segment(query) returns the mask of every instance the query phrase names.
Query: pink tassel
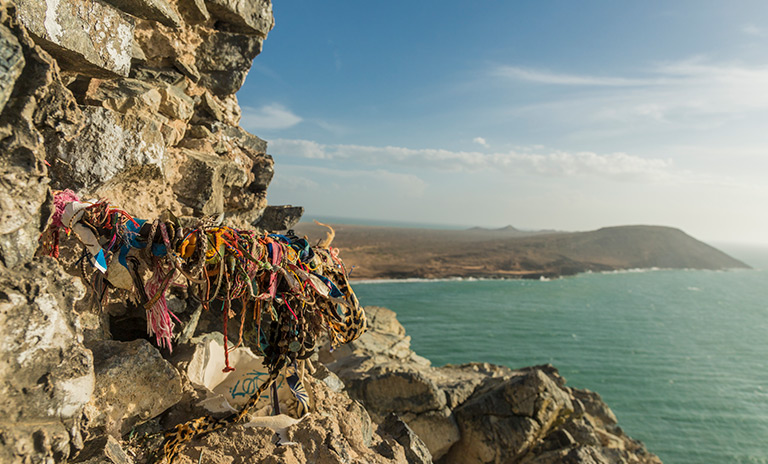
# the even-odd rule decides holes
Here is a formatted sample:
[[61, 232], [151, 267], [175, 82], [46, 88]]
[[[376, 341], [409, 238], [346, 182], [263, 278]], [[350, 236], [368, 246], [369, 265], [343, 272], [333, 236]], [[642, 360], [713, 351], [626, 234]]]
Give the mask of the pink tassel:
[[181, 322], [168, 308], [165, 293], [166, 288], [162, 286], [165, 276], [160, 268], [157, 268], [150, 279], [145, 283], [145, 288], [148, 298], [153, 299], [158, 292], [162, 293], [155, 303], [146, 312], [148, 333], [156, 336], [156, 344], [161, 347], [166, 346], [172, 354], [172, 344], [173, 330], [175, 325], [171, 317]]
[[55, 228], [64, 227], [64, 224], [60, 221], [65, 208], [68, 204], [74, 201], [79, 201], [79, 197], [71, 190], [68, 189], [54, 193], [54, 212], [52, 218], [52, 226]]
[[[271, 242], [272, 252], [271, 265], [276, 266], [281, 262], [282, 258], [282, 247], [276, 242]], [[273, 270], [270, 276], [269, 293], [272, 298], [275, 298], [277, 289], [278, 281], [278, 272]]]

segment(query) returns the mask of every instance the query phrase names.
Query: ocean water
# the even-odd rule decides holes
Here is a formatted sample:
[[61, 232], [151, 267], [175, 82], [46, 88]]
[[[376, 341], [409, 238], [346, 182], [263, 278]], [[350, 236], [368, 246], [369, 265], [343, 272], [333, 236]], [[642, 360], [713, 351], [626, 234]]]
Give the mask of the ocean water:
[[412, 348], [436, 365], [481, 361], [517, 367], [546, 363], [555, 364], [570, 386], [598, 391], [617, 416], [621, 427], [667, 463], [768, 463], [768, 249], [734, 247], [725, 250], [757, 269], [725, 271], [659, 270], [585, 274], [551, 281], [497, 280], [426, 281], [357, 283], [354, 287], [363, 305], [379, 305], [395, 310], [412, 339]]

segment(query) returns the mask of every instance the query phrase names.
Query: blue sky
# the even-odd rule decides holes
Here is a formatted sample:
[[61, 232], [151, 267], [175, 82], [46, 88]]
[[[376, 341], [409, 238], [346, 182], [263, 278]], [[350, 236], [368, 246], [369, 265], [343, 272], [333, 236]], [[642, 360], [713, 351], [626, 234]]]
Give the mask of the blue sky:
[[675, 1], [612, 2], [607, 1], [420, 1], [356, 2], [292, 0], [274, 2], [275, 25], [237, 98], [243, 108], [242, 127], [267, 140], [277, 170], [267, 198], [271, 204], [303, 204], [307, 217], [322, 215], [447, 224], [581, 230], [624, 224], [674, 225], [705, 241], [768, 243], [768, 1]]

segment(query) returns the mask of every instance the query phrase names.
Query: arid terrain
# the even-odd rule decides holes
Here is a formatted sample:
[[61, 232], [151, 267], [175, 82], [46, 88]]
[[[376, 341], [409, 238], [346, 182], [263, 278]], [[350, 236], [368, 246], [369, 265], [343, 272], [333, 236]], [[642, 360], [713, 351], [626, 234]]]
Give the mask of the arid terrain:
[[[745, 264], [675, 228], [645, 225], [609, 227], [587, 232], [521, 231], [510, 226], [499, 229], [474, 228], [462, 230], [445, 230], [335, 224], [330, 224], [335, 232], [333, 245], [338, 248], [354, 279], [431, 278], [466, 277], [521, 278], [555, 277], [589, 271], [604, 271], [640, 268], [676, 268], [713, 269], [746, 268]], [[298, 235], [307, 235], [312, 241], [324, 237], [329, 229], [312, 223], [302, 222], [294, 229]]]

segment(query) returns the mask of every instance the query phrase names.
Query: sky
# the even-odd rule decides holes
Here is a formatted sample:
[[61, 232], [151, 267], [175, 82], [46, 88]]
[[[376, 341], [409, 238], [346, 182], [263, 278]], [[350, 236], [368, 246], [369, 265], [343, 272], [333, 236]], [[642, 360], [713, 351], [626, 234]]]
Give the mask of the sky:
[[353, 1], [274, 0], [275, 24], [237, 97], [243, 110], [241, 126], [269, 142], [269, 152], [275, 159], [275, 176], [268, 190], [268, 203], [305, 206], [305, 218], [328, 216], [405, 222], [494, 227], [510, 225], [523, 229], [590, 230], [612, 225], [649, 224], [678, 227], [701, 241], [768, 243], [768, 2], [703, 0], [617, 2], [605, 0], [565, 1]]

